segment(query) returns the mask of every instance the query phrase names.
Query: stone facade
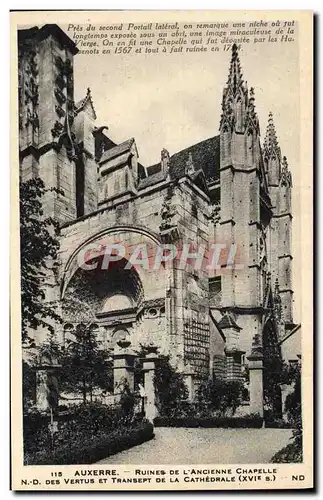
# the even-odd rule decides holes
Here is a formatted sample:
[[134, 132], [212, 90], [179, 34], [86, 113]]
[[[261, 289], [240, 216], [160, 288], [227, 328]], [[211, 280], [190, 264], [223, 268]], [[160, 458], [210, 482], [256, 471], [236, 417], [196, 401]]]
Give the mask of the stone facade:
[[[243, 380], [244, 366], [249, 365], [254, 412], [262, 403], [262, 382], [265, 365], [264, 346], [272, 346], [275, 353], [295, 329], [292, 316], [291, 251], [291, 177], [286, 158], [281, 155], [271, 113], [264, 142], [262, 146], [253, 90], [243, 80], [237, 48], [233, 45], [228, 80], [223, 91], [220, 133], [173, 155], [162, 149], [159, 163], [145, 168], [140, 162], [135, 140], [131, 139], [116, 145], [109, 137], [108, 127], [96, 125], [96, 114], [90, 90], [80, 102], [74, 102], [73, 61], [78, 48], [56, 24], [19, 31], [19, 80], [20, 168], [23, 181], [39, 174], [48, 186], [58, 189], [47, 193], [44, 205], [45, 212], [61, 224], [60, 271], [57, 280], [47, 291], [48, 300], [61, 309], [66, 324], [57, 327], [57, 335], [64, 339], [72, 327], [85, 315], [106, 347], [114, 347], [120, 339], [129, 339], [134, 350], [145, 344], [155, 344], [159, 353], [170, 354], [173, 363], [195, 383], [212, 376]], [[209, 247], [213, 242], [237, 246], [241, 269], [226, 265], [218, 270], [208, 270], [204, 264], [197, 269], [193, 262], [182, 268], [177, 259], [160, 268], [137, 266], [127, 269], [128, 254], [116, 265], [102, 271], [80, 269], [80, 255], [90, 245], [94, 248], [123, 243], [128, 252], [142, 244], [153, 254], [160, 244], [191, 245]], [[64, 306], [72, 296], [80, 305], [75, 312]], [[97, 261], [103, 258], [99, 251], [96, 255]]]

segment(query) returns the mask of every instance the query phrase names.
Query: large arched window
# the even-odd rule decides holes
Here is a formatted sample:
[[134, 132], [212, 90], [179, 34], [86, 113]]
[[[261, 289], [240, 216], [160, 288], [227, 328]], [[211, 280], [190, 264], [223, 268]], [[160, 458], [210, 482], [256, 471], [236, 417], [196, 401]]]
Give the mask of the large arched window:
[[122, 293], [117, 293], [113, 295], [112, 295], [105, 300], [103, 305], [102, 312], [106, 312], [115, 311], [132, 308], [133, 306], [133, 301], [126, 295]]

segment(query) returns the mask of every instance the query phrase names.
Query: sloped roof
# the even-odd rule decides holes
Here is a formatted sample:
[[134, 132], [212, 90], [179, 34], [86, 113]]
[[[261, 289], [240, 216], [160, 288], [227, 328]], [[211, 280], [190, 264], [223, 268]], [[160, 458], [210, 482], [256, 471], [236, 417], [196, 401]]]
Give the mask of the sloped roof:
[[191, 154], [195, 169], [202, 169], [207, 180], [210, 180], [214, 178], [219, 178], [220, 160], [220, 136], [215, 136], [187, 148], [173, 155], [170, 160], [170, 174], [171, 178], [179, 178], [185, 175], [185, 166], [190, 154]]
[[139, 188], [142, 189], [155, 184], [166, 179], [165, 173], [160, 170], [158, 172], [153, 175], [149, 175], [146, 177], [141, 179], [140, 181]]
[[134, 138], [132, 138], [125, 141], [120, 144], [115, 146], [108, 150], [104, 152], [100, 160], [100, 163], [102, 163], [110, 160], [130, 150], [134, 142]]
[[237, 330], [241, 330], [241, 326], [240, 328], [235, 321], [232, 316], [229, 312], [226, 312], [221, 319], [218, 324], [221, 329], [229, 328], [233, 328]]
[[[220, 136], [216, 136], [189, 147], [176, 153], [170, 157], [169, 169], [170, 179], [177, 179], [185, 176], [185, 170], [187, 162], [191, 156], [192, 161], [196, 170], [195, 177], [199, 175], [201, 170], [203, 171], [207, 181], [210, 181], [219, 179], [220, 173]], [[140, 181], [140, 188], [147, 187], [163, 180], [165, 177], [161, 170], [161, 164], [158, 163], [146, 168], [148, 177]]]
[[161, 171], [161, 165], [162, 164], [158, 163], [157, 164], [150, 166], [147, 168], [147, 172], [149, 176], [153, 175]]

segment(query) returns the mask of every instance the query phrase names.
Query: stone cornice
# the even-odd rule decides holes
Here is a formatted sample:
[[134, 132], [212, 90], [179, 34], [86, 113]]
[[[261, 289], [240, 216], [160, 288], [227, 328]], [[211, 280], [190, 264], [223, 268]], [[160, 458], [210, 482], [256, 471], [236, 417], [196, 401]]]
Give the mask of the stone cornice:
[[67, 48], [73, 55], [78, 54], [79, 50], [76, 45], [72, 40], [58, 25], [54, 24], [47, 24], [40, 28], [35, 27], [28, 29], [18, 30], [18, 40], [23, 43], [27, 40], [33, 39], [36, 41], [40, 42], [51, 36], [57, 40], [63, 48]]

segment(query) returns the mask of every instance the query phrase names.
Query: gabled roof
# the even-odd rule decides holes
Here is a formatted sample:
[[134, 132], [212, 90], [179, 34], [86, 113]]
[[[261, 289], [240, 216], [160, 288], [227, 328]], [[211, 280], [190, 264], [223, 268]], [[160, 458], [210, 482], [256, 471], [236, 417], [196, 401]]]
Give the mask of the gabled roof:
[[96, 118], [96, 113], [94, 107], [94, 105], [92, 99], [90, 87], [89, 89], [88, 87], [86, 96], [75, 104], [76, 112], [77, 114], [85, 108], [88, 103], [91, 107], [94, 117], [95, 120]]
[[218, 324], [221, 329], [229, 328], [233, 328], [237, 330], [241, 330], [241, 327], [238, 326], [230, 312], [225, 312]]
[[281, 340], [280, 339], [279, 344], [282, 344], [298, 331], [301, 327], [301, 324], [297, 324], [290, 330], [285, 330], [285, 334]]
[[[204, 189], [208, 189], [203, 178], [205, 175], [206, 183], [215, 180], [219, 180], [220, 172], [220, 137], [216, 136], [196, 144], [178, 152], [171, 156], [169, 162], [169, 174], [171, 179], [178, 179], [186, 175], [187, 162], [190, 158], [196, 170], [191, 176], [195, 183], [200, 182]], [[148, 167], [146, 170], [148, 177], [141, 181], [139, 187], [146, 187], [154, 184], [164, 179], [165, 175], [162, 171], [161, 166], [161, 162]]]
[[219, 333], [224, 341], [225, 342], [226, 342], [226, 338], [225, 334], [222, 330], [219, 323], [216, 319], [213, 314], [213, 312], [210, 308], [209, 313], [209, 315], [211, 318]]
[[165, 173], [160, 170], [159, 171], [152, 175], [148, 175], [147, 177], [141, 179], [140, 181], [139, 188], [142, 189], [152, 185], [156, 184], [161, 181], [165, 180], [166, 176]]
[[150, 165], [147, 169], [148, 176], [151, 176], [161, 171], [161, 164], [159, 163], [156, 164], [151, 166]]
[[129, 151], [134, 143], [135, 142], [134, 138], [131, 138], [112, 148], [104, 152], [100, 160], [100, 164], [111, 160], [116, 157]]
[[208, 181], [215, 178], [219, 178], [220, 172], [220, 136], [215, 136], [187, 148], [171, 156], [170, 161], [170, 174], [171, 178], [179, 178], [185, 175], [185, 167], [190, 154], [196, 169], [202, 169]]

